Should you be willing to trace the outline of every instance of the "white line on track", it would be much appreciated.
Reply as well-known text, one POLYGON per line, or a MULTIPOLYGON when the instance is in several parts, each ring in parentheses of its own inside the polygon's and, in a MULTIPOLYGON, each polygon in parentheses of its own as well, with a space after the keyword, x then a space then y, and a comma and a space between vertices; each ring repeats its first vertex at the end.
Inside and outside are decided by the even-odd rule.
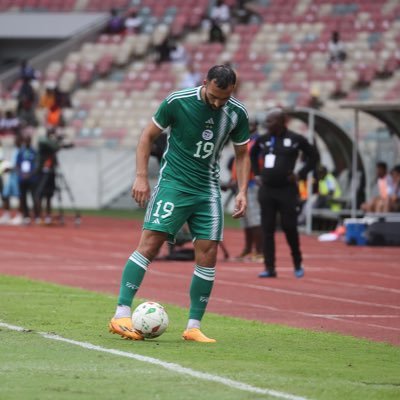
MULTIPOLYGON (((363 305, 374 307, 383 308, 387 308, 391 309, 400 310, 400 306, 387 304, 383 304, 375 302, 371 302, 353 299, 350 299, 315 293, 310 293, 305 291, 288 289, 277 288, 265 286, 254 284, 248 284, 234 281, 230 281, 222 279, 218 279, 218 284, 223 285, 230 286, 245 287, 257 290, 280 293, 296 296, 308 297, 344 303, 363 305)), ((176 273, 166 272, 152 270, 148 272, 158 275, 163 276, 173 277, 178 279, 183 278, 182 275, 176 273)))
POLYGON ((330 285, 337 284, 335 285, 342 286, 356 288, 363 288, 380 291, 389 292, 393 293, 400 294, 400 290, 392 288, 389 288, 381 286, 365 284, 353 283, 346 282, 340 281, 337 282, 326 279, 312 278, 307 278, 308 281, 312 282, 321 283, 325 284, 326 283, 330 285))
POLYGON ((343 298, 332 296, 314 293, 310 293, 297 290, 284 289, 278 288, 269 287, 253 284, 246 284, 235 282, 223 280, 219 279, 217 283, 232 286, 239 286, 246 287, 263 291, 267 291, 287 294, 295 296, 309 297, 314 298, 333 301, 352 304, 365 305, 374 307, 387 308, 399 310, 400 306, 395 305, 383 304, 372 302, 343 298))
MULTIPOLYGON (((219 376, 194 370, 175 363, 166 362, 158 359, 137 354, 113 349, 106 348, 86 342, 82 342, 69 339, 53 334, 41 332, 35 332, 39 335, 47 339, 63 342, 89 350, 97 351, 114 355, 133 359, 150 364, 159 366, 178 374, 187 375, 199 379, 213 382, 221 384, 233 389, 236 389, 252 393, 263 394, 282 399, 293 400, 307 400, 307 398, 298 396, 283 392, 256 387, 251 385, 219 376)), ((0 327, 20 332, 29 331, 22 327, 0 322, 0 327)))
POLYGON ((379 318, 400 318, 400 315, 379 315, 359 314, 312 314, 319 317, 336 318, 379 318))
MULTIPOLYGON (((341 281, 326 279, 314 278, 307 274, 307 282, 326 283, 330 285, 344 286, 349 287, 364 288, 373 290, 389 292, 393 293, 400 294, 400 290, 383 286, 371 285, 367 284, 351 283, 341 280, 341 281)), ((248 269, 259 269, 259 267, 250 266, 245 268, 239 269, 236 267, 229 267, 223 266, 218 268, 218 271, 225 272, 233 272, 237 275, 239 273, 244 274, 248 274, 248 269)), ((313 267, 307 267, 307 271, 321 271, 326 270, 325 268, 313 267)), ((280 270, 285 271, 293 272, 293 267, 281 267, 280 270)))
MULTIPOLYGON (((384 326, 372 323, 363 323, 360 325, 363 325, 381 329, 384 329, 397 332, 400 332, 400 328, 384 326)), ((327 315, 328 316, 324 316, 324 318, 331 320, 343 322, 347 322, 351 324, 360 324, 357 320, 353 320, 340 317, 335 317, 327 315)))
MULTIPOLYGON (((355 320, 354 321, 344 318, 341 316, 334 316, 330 314, 321 314, 304 312, 300 311, 286 310, 281 309, 276 307, 258 304, 252 303, 248 303, 224 299, 224 298, 213 297, 213 301, 218 301, 224 303, 233 304, 236 306, 244 306, 248 308, 252 308, 265 309, 274 312, 283 313, 281 312, 296 314, 312 318, 316 318, 320 319, 322 318, 330 320, 335 320, 351 324, 366 325, 385 330, 396 331, 400 331, 400 328, 386 326, 382 325, 372 324, 355 320)), ((345 316, 348 318, 350 316, 345 316)))
MULTIPOLYGON (((360 271, 352 270, 347 270, 342 268, 323 266, 325 267, 309 266, 306 265, 306 271, 313 272, 328 272, 337 273, 341 276, 349 275, 352 276, 360 276, 360 271)), ((248 270, 258 269, 264 269, 263 264, 259 263, 258 265, 249 265, 244 268, 240 269, 238 265, 234 266, 230 263, 218 262, 218 271, 233 271, 236 273, 247 273, 248 270)), ((363 271, 362 274, 363 276, 370 277, 394 280, 400 280, 400 276, 396 276, 395 274, 367 271, 363 271)), ((286 271, 293 272, 293 267, 279 267, 279 271, 286 271)), ((394 265, 397 267, 397 264, 394 265)))

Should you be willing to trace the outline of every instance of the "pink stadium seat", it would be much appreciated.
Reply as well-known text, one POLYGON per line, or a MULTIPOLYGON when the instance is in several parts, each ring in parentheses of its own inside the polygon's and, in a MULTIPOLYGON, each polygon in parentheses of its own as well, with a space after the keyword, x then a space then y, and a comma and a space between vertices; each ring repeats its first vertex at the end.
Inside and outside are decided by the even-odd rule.
POLYGON ((78 79, 80 84, 84 86, 89 84, 92 80, 94 75, 95 66, 91 63, 86 63, 81 65, 78 71, 78 79))
POLYGON ((148 84, 148 82, 140 78, 137 79, 131 83, 132 92, 133 91, 142 91, 146 89, 148 84))
MULTIPOLYGON (((239 98, 248 99, 251 106, 258 107, 262 102, 282 100, 300 105, 307 105, 309 100, 309 89, 312 83, 321 84, 321 95, 328 98, 327 91, 334 86, 333 95, 339 98, 347 95, 349 99, 363 99, 365 92, 373 94, 374 85, 368 90, 348 90, 352 83, 367 86, 378 78, 393 79, 393 86, 380 82, 385 89, 379 93, 379 98, 397 99, 400 88, 396 71, 400 66, 393 44, 400 43, 400 37, 392 34, 387 39, 384 33, 393 29, 400 14, 400 6, 393 5, 389 12, 384 12, 383 3, 388 4, 389 0, 382 2, 374 0, 337 0, 330 2, 323 0, 304 1, 300 0, 270 0, 259 3, 259 10, 264 19, 261 24, 235 25, 233 32, 239 39, 237 47, 228 41, 228 46, 203 42, 185 46, 199 72, 204 76, 211 64, 222 61, 221 54, 228 54, 238 71, 240 80, 253 85, 255 93, 250 90, 241 91, 239 98), (344 41, 349 43, 349 57, 341 67, 326 68, 323 57, 333 30, 339 30, 344 41), (273 34, 271 47, 262 48, 258 31, 269 34, 271 27, 277 34, 273 34), (273 53, 267 54, 269 49, 274 49, 277 45, 283 58, 274 63, 273 53), (357 12, 346 12, 346 7, 358 6, 357 12), (299 13, 293 12, 299 5, 308 5, 299 13), (360 12, 369 12, 369 17, 364 19, 360 12), (318 22, 319 26, 304 24, 311 21, 318 22), (315 35, 315 40, 309 40, 307 34, 315 35), (265 23, 274 24, 263 31, 265 23), (381 77, 375 72, 385 72, 381 77)), ((88 85, 87 98, 81 101, 89 111, 97 99, 104 99, 109 105, 116 90, 133 97, 150 89, 154 99, 161 100, 174 89, 179 81, 178 70, 166 62, 158 66, 144 59, 127 71, 119 69, 117 74, 109 74, 119 82, 114 86, 95 86, 95 97, 89 84, 100 76, 106 77, 114 68, 112 54, 107 55, 107 45, 114 49, 117 40, 124 42, 125 36, 100 34, 97 39, 102 56, 90 58, 97 60, 95 64, 81 64, 82 55, 68 58, 75 61, 64 65, 62 71, 54 70, 43 72, 43 80, 59 80, 67 72, 75 72, 79 84, 88 85)), ((135 3, 140 9, 148 7, 151 17, 160 22, 167 15, 174 19, 170 27, 170 34, 180 36, 191 28, 196 29, 201 22, 203 15, 207 14, 210 0, 52 0, 0 0, 0 11, 9 7, 36 8, 58 11, 72 11, 78 3, 85 6, 86 11, 108 11, 113 7, 122 9, 135 3)), ((104 138, 119 141, 130 132, 123 129, 105 130, 104 138)), ((72 125, 78 133, 86 121, 72 119, 72 125)), ((95 136, 90 134, 80 139, 94 140, 95 136)), ((237 3, 233 0, 225 0, 230 4, 237 3)))
POLYGON ((389 73, 391 76, 400 66, 400 59, 398 58, 394 55, 392 55, 386 62, 384 68, 385 72, 389 73))
POLYGON ((125 129, 104 129, 103 135, 102 136, 106 139, 115 139, 119 141, 123 139, 127 134, 127 130, 125 129))
POLYGON ((96 68, 98 73, 102 76, 106 75, 111 71, 113 63, 113 57, 108 55, 104 55, 98 62, 96 68))
POLYGON ((372 81, 375 75, 375 70, 373 66, 362 63, 356 66, 358 74, 357 82, 354 82, 359 86, 368 86, 372 81))

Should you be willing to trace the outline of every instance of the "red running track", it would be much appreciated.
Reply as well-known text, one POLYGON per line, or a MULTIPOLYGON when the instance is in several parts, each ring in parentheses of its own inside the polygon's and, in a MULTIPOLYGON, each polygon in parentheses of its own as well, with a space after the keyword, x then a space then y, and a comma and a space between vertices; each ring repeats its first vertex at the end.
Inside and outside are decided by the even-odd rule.
MULTIPOLYGON (((277 279, 261 279, 256 276, 263 268, 262 264, 255 262, 225 261, 220 253, 217 268, 217 277, 208 310, 216 313, 320 331, 335 332, 400 345, 400 248, 380 247, 348 246, 342 242, 319 243, 316 237, 301 236, 306 276, 302 279, 294 278, 287 246, 282 234, 277 233, 277 279)), ((122 268, 139 240, 140 222, 103 218, 85 217, 81 226, 77 229, 69 220, 64 227, 10 227, 0 226, 0 274, 16 275, 117 295, 122 268)), ((193 262, 155 261, 150 267, 139 293, 140 297, 186 307, 189 303, 188 292, 193 269, 193 262)), ((239 254, 242 248, 242 232, 238 230, 225 230, 225 245, 233 256, 239 254)))

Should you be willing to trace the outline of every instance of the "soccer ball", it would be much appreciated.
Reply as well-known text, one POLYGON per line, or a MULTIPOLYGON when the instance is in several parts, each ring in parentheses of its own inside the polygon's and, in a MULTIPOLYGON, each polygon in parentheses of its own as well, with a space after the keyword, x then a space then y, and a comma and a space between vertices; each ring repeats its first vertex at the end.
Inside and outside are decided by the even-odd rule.
POLYGON ((163 306, 155 302, 145 302, 137 306, 132 315, 132 320, 133 328, 137 331, 142 334, 144 338, 150 339, 158 337, 164 333, 167 328, 169 323, 169 319, 167 314, 163 306))

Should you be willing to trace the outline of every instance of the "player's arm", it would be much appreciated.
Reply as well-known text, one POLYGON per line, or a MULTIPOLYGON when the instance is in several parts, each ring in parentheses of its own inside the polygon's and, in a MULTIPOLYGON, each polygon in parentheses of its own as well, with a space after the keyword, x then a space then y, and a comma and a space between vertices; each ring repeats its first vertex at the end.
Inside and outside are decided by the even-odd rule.
POLYGON ((152 120, 143 131, 140 137, 136 152, 136 176, 132 187, 131 194, 134 199, 139 205, 141 207, 145 207, 146 203, 150 197, 150 187, 148 179, 148 165, 152 144, 161 133, 162 131, 152 120))
POLYGON ((242 145, 234 145, 236 164, 237 176, 238 190, 237 194, 235 198, 235 207, 233 215, 232 213, 233 218, 239 218, 245 215, 247 204, 247 192, 248 182, 250 171, 250 160, 248 150, 247 143, 242 145))

